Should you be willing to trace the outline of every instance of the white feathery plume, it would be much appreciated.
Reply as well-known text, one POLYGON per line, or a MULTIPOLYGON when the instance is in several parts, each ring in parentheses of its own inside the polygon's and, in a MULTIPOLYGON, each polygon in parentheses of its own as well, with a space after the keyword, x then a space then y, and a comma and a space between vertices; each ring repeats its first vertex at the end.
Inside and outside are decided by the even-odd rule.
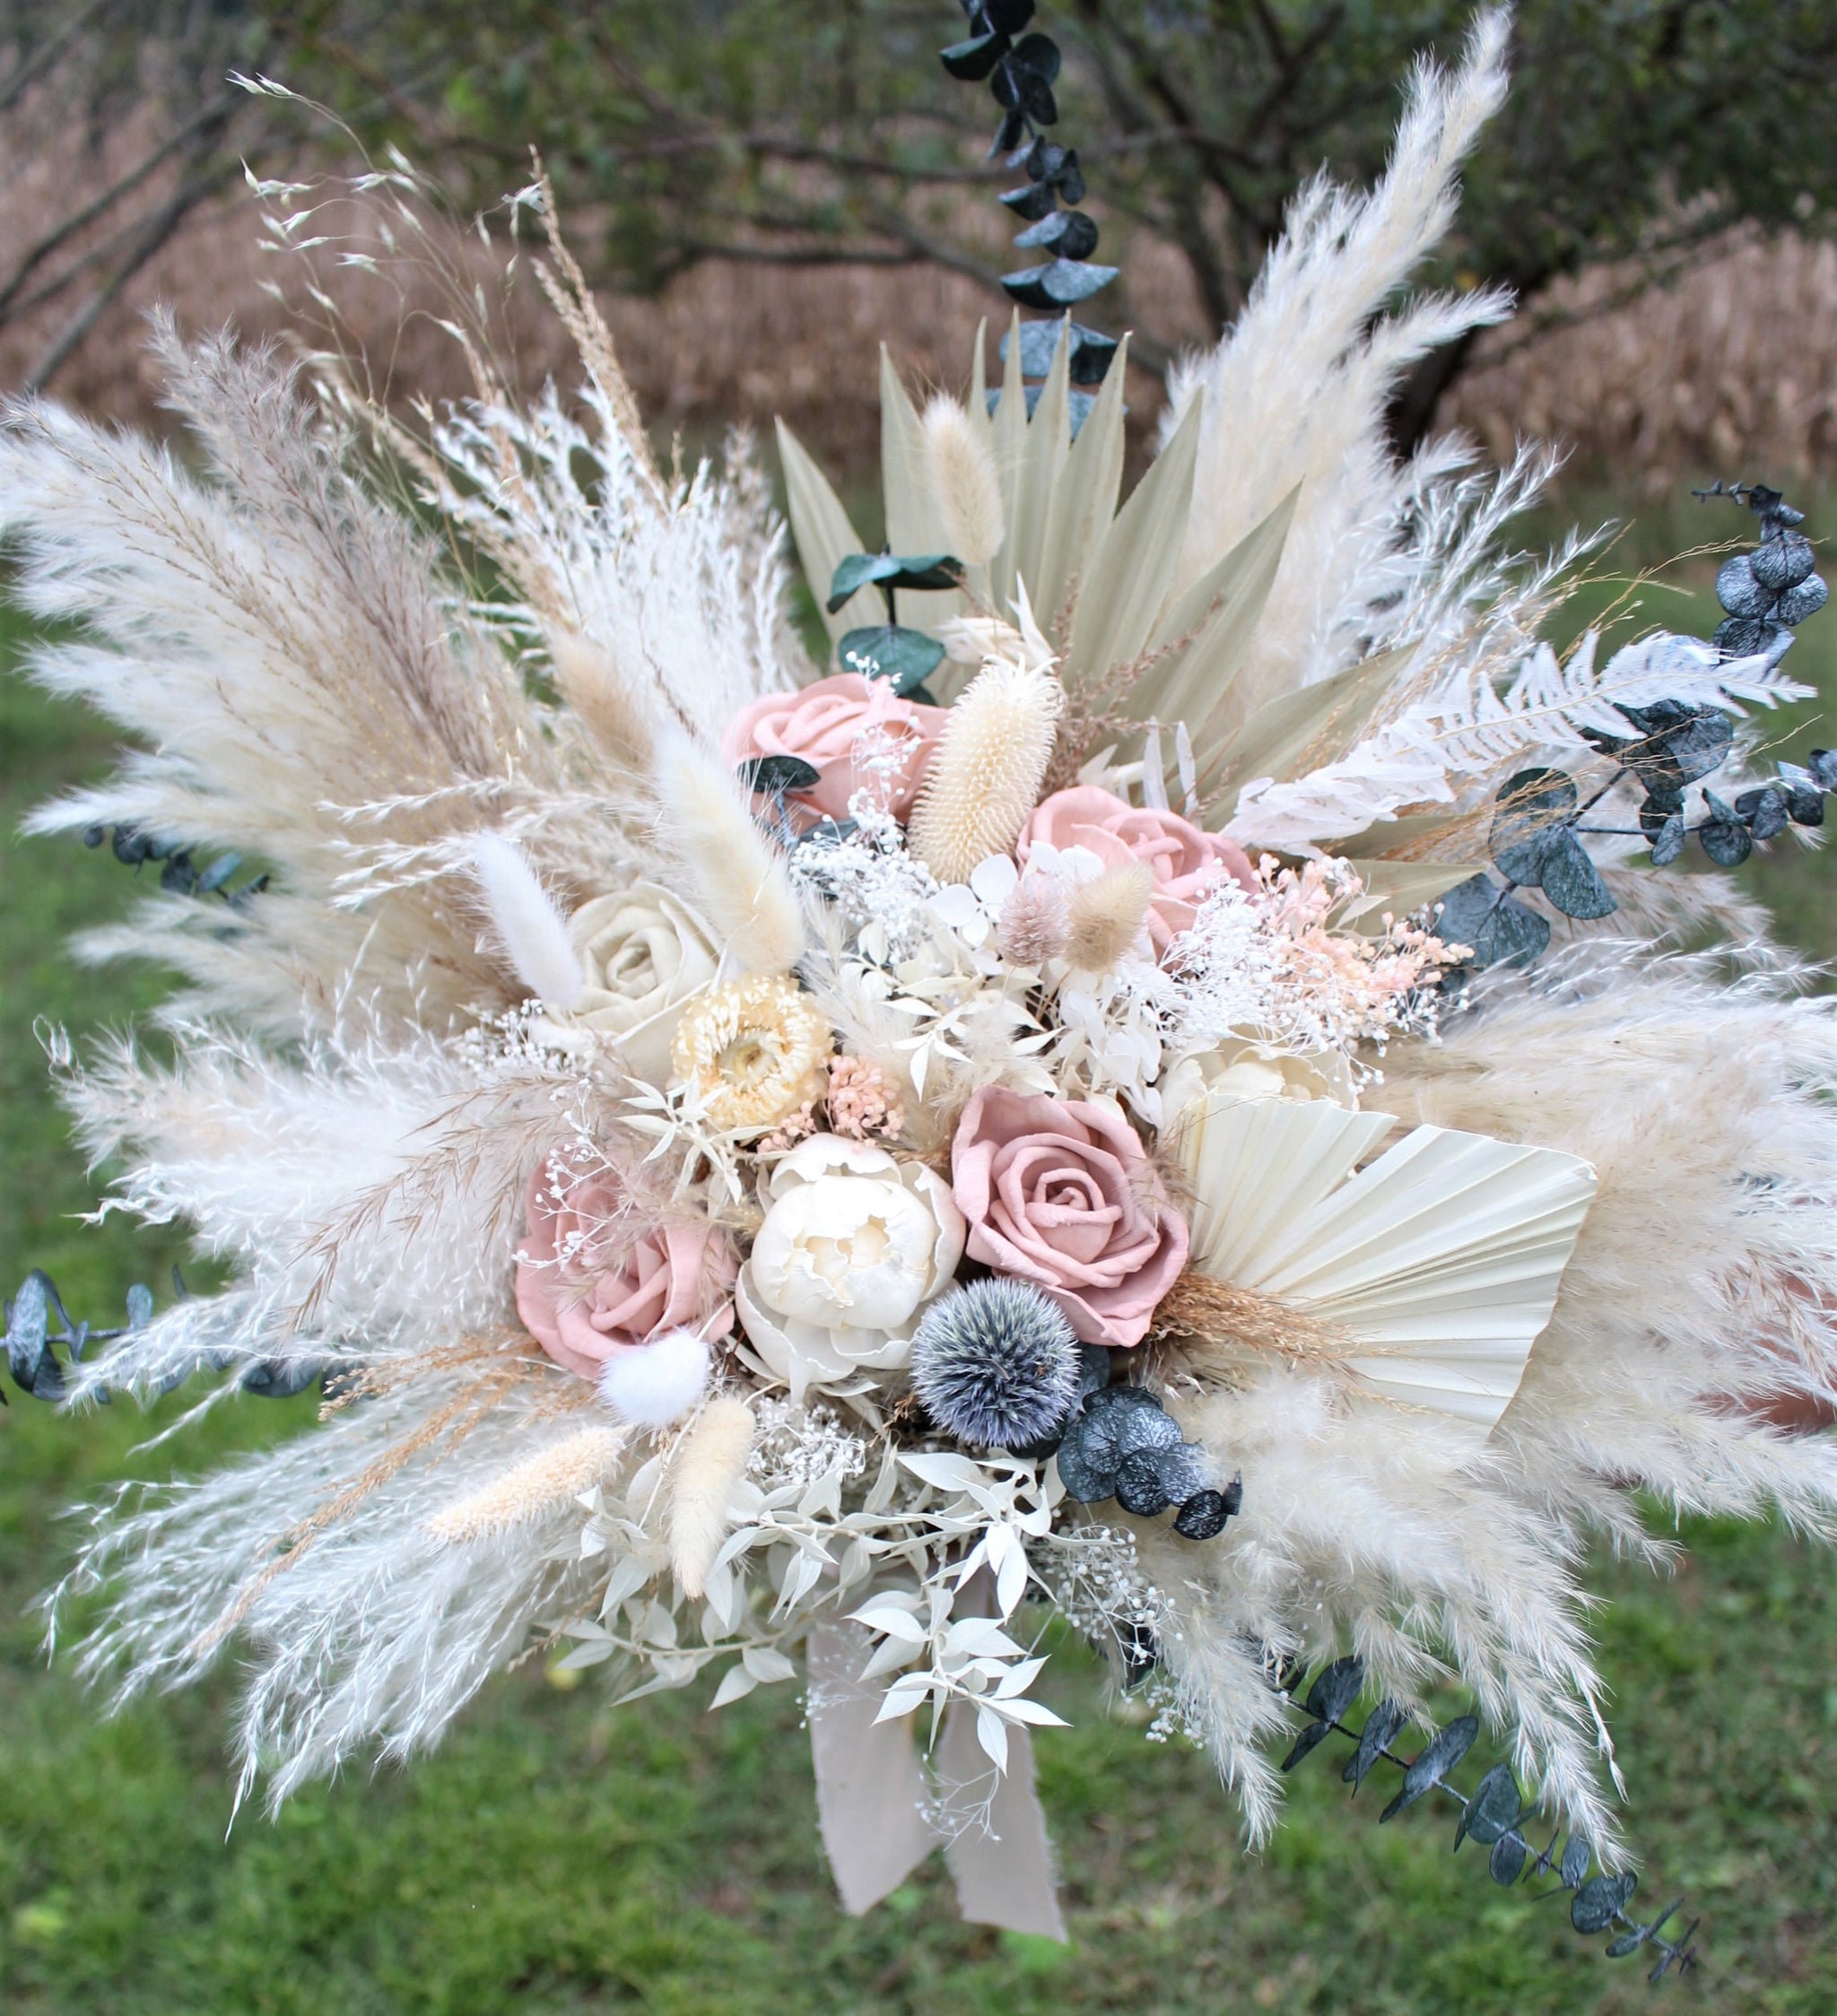
POLYGON ((1000 478, 987 439, 975 429, 961 403, 941 393, 928 402, 922 417, 927 467, 953 553, 971 566, 984 566, 996 556, 1006 533, 1000 478))
POLYGON ((762 832, 737 783, 713 755, 682 734, 670 734, 659 740, 655 778, 659 835, 692 881, 698 908, 713 926, 743 972, 777 973, 790 970, 805 948, 804 915, 780 850, 762 832))
POLYGON ((688 1596, 698 1599, 705 1594, 707 1577, 726 1535, 727 1507, 735 1488, 744 1476, 755 1430, 753 1414, 744 1400, 731 1394, 712 1398, 679 1442, 671 1457, 666 1477, 666 1520, 672 1566, 678 1583, 688 1596))
POLYGON ((674 1423, 692 1409, 706 1389, 710 1369, 710 1350, 705 1339, 692 1331, 678 1328, 646 1343, 641 1348, 614 1351, 601 1366, 596 1386, 602 1400, 619 1419, 639 1428, 663 1429, 674 1423))
POLYGON ((423 1524, 433 1537, 454 1543, 496 1538, 517 1527, 539 1523, 600 1482, 611 1471, 626 1444, 627 1435, 619 1429, 589 1425, 577 1429, 434 1513, 423 1524))
POLYGON ((472 844, 474 868, 487 901, 496 933, 518 978, 536 999, 562 1012, 573 1007, 586 982, 579 957, 569 938, 565 921, 517 847, 496 833, 477 834, 472 844))
POLYGON ((1442 448, 1427 450, 1413 467, 1397 468, 1384 439, 1384 405, 1399 376, 1422 355, 1508 313, 1510 299, 1494 289, 1419 300, 1394 313, 1389 305, 1454 217, 1458 167, 1505 93, 1509 12, 1493 7, 1476 18, 1460 68, 1450 76, 1425 61, 1415 71, 1387 173, 1369 196, 1354 193, 1317 176, 1296 195, 1242 316, 1213 352, 1184 360, 1171 377, 1163 441, 1202 388, 1206 398, 1193 497, 1177 586, 1195 583, 1299 482, 1302 491, 1251 662, 1241 677, 1247 706, 1339 670, 1389 634, 1383 612, 1420 570, 1403 542, 1412 499, 1458 467, 1442 448))
POLYGON ((948 714, 941 743, 910 825, 910 850, 943 883, 964 882, 980 860, 1011 851, 1040 795, 1064 702, 1063 690, 1049 670, 1013 660, 989 660, 948 714))

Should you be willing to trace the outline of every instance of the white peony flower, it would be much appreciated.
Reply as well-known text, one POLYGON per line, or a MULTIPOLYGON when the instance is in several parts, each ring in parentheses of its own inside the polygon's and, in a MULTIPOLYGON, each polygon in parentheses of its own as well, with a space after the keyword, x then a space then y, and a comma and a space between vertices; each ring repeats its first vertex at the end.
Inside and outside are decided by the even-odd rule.
POLYGON ((1339 1052, 1323 1051, 1303 1056, 1289 1053, 1267 1041, 1248 1038, 1230 1040, 1215 1048, 1181 1056, 1163 1076, 1159 1086, 1163 1113, 1171 1119, 1208 1091, 1215 1090, 1241 1099, 1279 1099, 1296 1102, 1327 1099, 1353 1110, 1357 1105, 1349 1064, 1339 1052))
POLYGON ((588 976, 569 1022, 613 1038, 625 1068, 644 1082, 661 1087, 671 1074, 671 1049, 683 1004, 716 978, 719 957, 709 928, 673 895, 655 885, 640 883, 627 891, 590 900, 569 919, 568 933, 588 976))
POLYGON ((824 1134, 800 1143, 776 1164, 764 1187, 768 1209, 736 1289, 742 1327, 767 1369, 788 1382, 796 1403, 810 1389, 851 1383, 863 1372, 897 1369, 908 1362, 912 1334, 925 1305, 949 1286, 963 1249, 967 1229, 945 1179, 919 1162, 900 1161, 879 1147, 824 1134))

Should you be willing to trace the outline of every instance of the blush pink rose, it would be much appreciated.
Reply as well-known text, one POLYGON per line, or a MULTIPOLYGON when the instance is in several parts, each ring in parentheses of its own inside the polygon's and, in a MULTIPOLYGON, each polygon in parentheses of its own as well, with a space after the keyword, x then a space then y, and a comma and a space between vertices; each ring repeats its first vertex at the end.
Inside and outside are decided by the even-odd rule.
POLYGON ((1147 865, 1154 880, 1146 921, 1157 956, 1164 955, 1173 937, 1191 927, 1199 901, 1223 878, 1249 890, 1256 885, 1249 857, 1234 843, 1209 833, 1171 811, 1134 807, 1117 795, 1096 786, 1078 786, 1051 795, 1035 809, 1016 846, 1017 859, 1024 866, 1033 842, 1046 842, 1059 849, 1082 846, 1113 867, 1133 858, 1147 865))
POLYGON ((849 797, 864 787, 878 786, 893 817, 903 820, 912 806, 942 734, 947 710, 896 697, 888 681, 843 673, 823 678, 797 691, 769 694, 748 705, 731 723, 722 741, 723 760, 732 769, 752 757, 781 753, 801 758, 821 770, 820 782, 791 801, 838 820, 847 817, 849 797))
POLYGON ((622 1192, 611 1177, 596 1173, 570 1180, 545 1162, 531 1178, 527 1198, 527 1233, 517 1255, 516 1304, 524 1325, 552 1359, 583 1377, 595 1377, 606 1360, 675 1329, 691 1328, 710 1338, 730 1331, 735 1313, 728 1293, 738 1270, 736 1256, 724 1233, 705 1222, 677 1221, 653 1227, 631 1240, 619 1236, 622 1192))
POLYGON ((990 1086, 974 1095, 958 1125, 952 1148, 953 1195, 970 1228, 966 1251, 972 1259, 1037 1284, 1058 1303, 1082 1343, 1115 1347, 1136 1346, 1146 1333, 1154 1308, 1171 1287, 1188 1257, 1188 1234, 1132 1128, 1118 1110, 1096 1102, 1067 1102, 990 1086))

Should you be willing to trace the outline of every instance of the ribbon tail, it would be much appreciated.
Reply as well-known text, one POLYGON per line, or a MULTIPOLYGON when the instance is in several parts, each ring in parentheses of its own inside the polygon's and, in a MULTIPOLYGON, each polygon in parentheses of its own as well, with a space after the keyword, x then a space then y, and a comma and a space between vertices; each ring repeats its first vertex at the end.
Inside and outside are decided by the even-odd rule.
POLYGON ((807 1639, 808 1713, 822 1837, 845 1913, 860 1916, 901 1883, 938 1843, 924 1812, 927 1794, 909 1717, 875 1723, 883 1694, 856 1678, 869 1655, 870 1641, 863 1630, 826 1624, 813 1629, 807 1639))
MULTIPOLYGON (((985 1826, 975 1822, 955 1832, 946 1844, 946 1855, 955 1886, 960 1913, 964 1921, 1048 1937, 1065 1944, 1067 1937, 1059 1907, 1043 1810, 1035 1789, 1033 1756, 1030 1735, 1024 1725, 1009 1725, 1006 1771, 997 1777, 985 1826)), ((960 1803, 962 1789, 987 1780, 994 1768, 982 1751, 976 1734, 976 1710, 968 1703, 954 1703, 946 1714, 936 1759, 939 1778, 960 1803)))

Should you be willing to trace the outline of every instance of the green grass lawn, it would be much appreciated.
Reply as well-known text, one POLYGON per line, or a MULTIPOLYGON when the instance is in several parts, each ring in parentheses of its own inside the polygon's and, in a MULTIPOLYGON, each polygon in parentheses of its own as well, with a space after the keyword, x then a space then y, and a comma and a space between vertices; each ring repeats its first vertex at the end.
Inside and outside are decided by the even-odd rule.
MULTIPOLYGON (((69 1502, 149 1464, 191 1465, 310 1419, 310 1403, 244 1402, 182 1448, 132 1458, 146 1424, 123 1409, 67 1420, 18 1396, 0 1424, 0 2007, 11 2016, 551 2012, 1058 2012, 1627 2010, 1655 2005, 1641 1969, 1571 1934, 1561 1902, 1492 1887, 1474 1850, 1450 1857, 1453 1812, 1431 1802, 1380 1830, 1375 1785, 1350 1809, 1325 1751, 1298 1774, 1289 1821, 1267 1853, 1249 1858, 1204 1758, 1179 1745, 1154 1746, 1108 1708, 1097 1671, 1068 1648, 1048 1695, 1075 1723, 1038 1746, 1074 1941, 1068 1951, 962 1926, 937 1865, 861 1922, 839 1914, 819 1851, 806 1746, 792 1692, 779 1688, 708 1716, 705 1689, 611 1711, 591 1674, 572 1689, 533 1667, 498 1682, 413 1774, 356 1775, 298 1797, 275 1823, 247 1812, 231 1829, 224 1739, 235 1679, 110 1719, 42 1654, 33 1601, 70 1553, 69 1502)), ((1700 1973, 1655 1993, 1667 2008, 1826 2012, 1837 2004, 1837 1561, 1779 1530, 1693 1524, 1678 1574, 1667 1584, 1602 1561, 1600 1635, 1650 1902, 1684 1892, 1704 1918, 1700 1973)), ((107 738, 8 680, 0 693, 0 1278, 46 1265, 78 1311, 110 1321, 131 1279, 161 1283, 181 1242, 112 1220, 98 1230, 74 1221, 96 1197, 46 1092, 36 1017, 84 1029, 122 1021, 156 998, 152 978, 83 972, 59 949, 70 930, 120 910, 133 878, 103 853, 10 837, 30 804, 106 760, 107 738)), ((1789 856, 1757 867, 1800 943, 1837 952, 1824 861, 1789 856)), ((1733 511, 1641 528, 1610 563, 1746 529, 1733 511)), ((1837 692, 1837 615, 1809 626, 1800 658, 1837 692)), ((1645 619, 1704 626, 1701 562, 1680 604, 1649 590, 1645 619)), ((1819 739, 1801 708, 1787 745, 1819 739)))

